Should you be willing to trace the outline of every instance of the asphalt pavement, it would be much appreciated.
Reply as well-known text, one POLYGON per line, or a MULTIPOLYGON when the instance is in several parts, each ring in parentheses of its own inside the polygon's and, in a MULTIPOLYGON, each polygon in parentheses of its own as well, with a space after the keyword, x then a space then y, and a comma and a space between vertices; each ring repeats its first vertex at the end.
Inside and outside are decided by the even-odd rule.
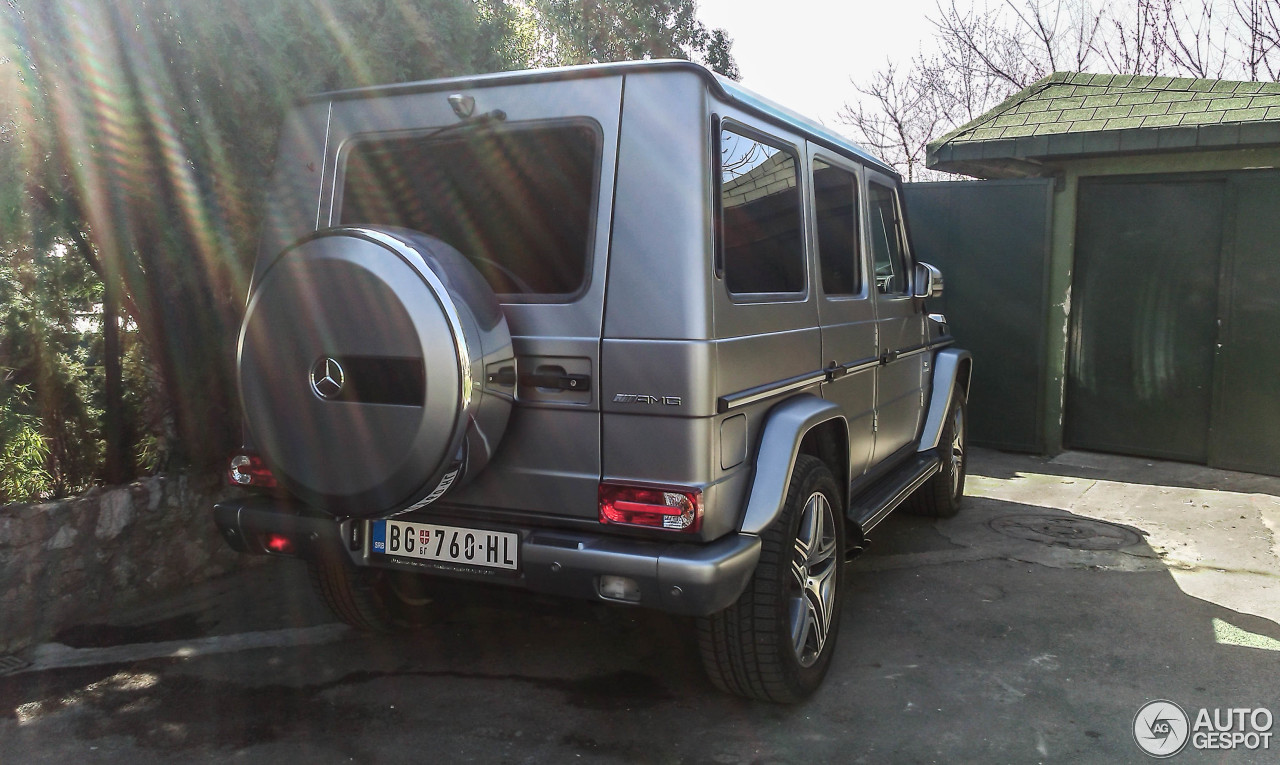
POLYGON ((309 589, 304 565, 279 559, 59 634, 58 640, 0 660, 0 763, 339 762, 918 763, 1149 762, 1134 731, 1153 749, 1186 741, 1169 762, 1278 762, 1280 743, 1262 735, 1280 731, 1280 592, 1280 479, 1172 463, 1080 453, 1050 459, 974 450, 965 509, 954 519, 933 521, 896 514, 879 527, 867 552, 849 565, 839 646, 826 685, 806 703, 786 708, 741 700, 715 692, 702 673, 687 621, 647 611, 484 591, 454 602, 420 633, 370 637, 336 624, 309 589), (1149 702, 1172 701, 1187 717, 1180 731, 1175 713, 1149 702))

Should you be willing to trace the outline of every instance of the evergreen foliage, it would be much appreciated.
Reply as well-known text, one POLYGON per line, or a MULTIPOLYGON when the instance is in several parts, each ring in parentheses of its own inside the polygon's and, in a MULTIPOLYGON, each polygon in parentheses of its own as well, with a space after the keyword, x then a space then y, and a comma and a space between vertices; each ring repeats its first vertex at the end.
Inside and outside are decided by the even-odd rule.
POLYGON ((216 467, 240 438, 233 374, 234 343, 248 284, 265 189, 284 111, 303 95, 325 90, 535 66, 650 57, 698 58, 724 74, 736 75, 727 35, 700 24, 692 0, 220 0, 8 0, 0 18, 0 503, 77 491, 104 477, 104 455, 121 454, 120 479, 176 464, 216 467))

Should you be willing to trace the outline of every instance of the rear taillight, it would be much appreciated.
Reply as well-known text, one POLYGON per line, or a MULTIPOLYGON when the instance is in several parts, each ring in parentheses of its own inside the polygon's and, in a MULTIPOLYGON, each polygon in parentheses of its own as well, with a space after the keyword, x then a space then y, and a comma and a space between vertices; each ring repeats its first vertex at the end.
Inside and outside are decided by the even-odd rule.
POLYGON ((664 529, 682 532, 695 532, 699 530, 702 518, 702 496, 699 490, 637 487, 609 484, 599 484, 599 519, 602 523, 664 529))
POLYGON ((227 476, 230 483, 234 486, 264 488, 276 488, 278 483, 259 455, 246 452, 236 453, 231 459, 227 476))
POLYGON ((269 552, 284 555, 293 555, 295 551, 293 541, 286 535, 273 533, 267 535, 264 539, 264 546, 269 552))

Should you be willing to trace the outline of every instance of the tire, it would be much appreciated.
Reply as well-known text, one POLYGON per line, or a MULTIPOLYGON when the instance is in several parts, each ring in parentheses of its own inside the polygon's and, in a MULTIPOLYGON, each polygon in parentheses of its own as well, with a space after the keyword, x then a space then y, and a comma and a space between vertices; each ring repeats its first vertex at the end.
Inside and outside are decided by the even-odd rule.
POLYGON ((433 600, 429 595, 426 578, 416 574, 372 568, 360 568, 334 554, 308 561, 313 588, 333 614, 348 625, 367 632, 390 633, 410 631, 426 624, 433 613, 433 600))
POLYGON ((698 620, 699 647, 706 670, 713 684, 725 692, 776 703, 797 703, 817 690, 829 668, 837 638, 843 597, 844 523, 837 484, 827 466, 813 456, 798 456, 781 517, 763 534, 760 562, 743 595, 729 608, 698 620), (801 587, 801 575, 808 586, 801 587))
POLYGON ((942 457, 942 469, 914 493, 905 505, 905 509, 912 514, 926 517, 943 518, 955 517, 962 505, 967 466, 966 400, 963 392, 956 390, 941 436, 939 449, 942 457))

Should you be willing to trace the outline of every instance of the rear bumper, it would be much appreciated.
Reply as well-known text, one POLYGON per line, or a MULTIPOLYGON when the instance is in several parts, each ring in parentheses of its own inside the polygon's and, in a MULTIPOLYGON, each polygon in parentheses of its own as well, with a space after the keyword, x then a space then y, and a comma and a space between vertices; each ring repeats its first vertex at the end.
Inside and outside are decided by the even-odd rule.
MULTIPOLYGON (((402 569, 446 577, 492 582, 543 593, 611 602, 624 602, 676 614, 707 615, 729 607, 745 589, 760 557, 760 538, 752 534, 732 534, 707 544, 655 542, 562 530, 503 527, 499 530, 520 533, 520 569, 515 575, 489 575, 484 572, 422 571, 421 564, 369 553, 365 521, 336 521, 310 514, 302 507, 266 497, 246 497, 216 504, 215 522, 224 539, 236 551, 253 554, 271 554, 264 541, 269 534, 287 536, 296 555, 309 559, 341 549, 354 565, 402 569), (639 601, 620 601, 600 595, 601 576, 629 577, 639 588, 639 601)), ((456 518, 440 522, 457 523, 456 518)))

